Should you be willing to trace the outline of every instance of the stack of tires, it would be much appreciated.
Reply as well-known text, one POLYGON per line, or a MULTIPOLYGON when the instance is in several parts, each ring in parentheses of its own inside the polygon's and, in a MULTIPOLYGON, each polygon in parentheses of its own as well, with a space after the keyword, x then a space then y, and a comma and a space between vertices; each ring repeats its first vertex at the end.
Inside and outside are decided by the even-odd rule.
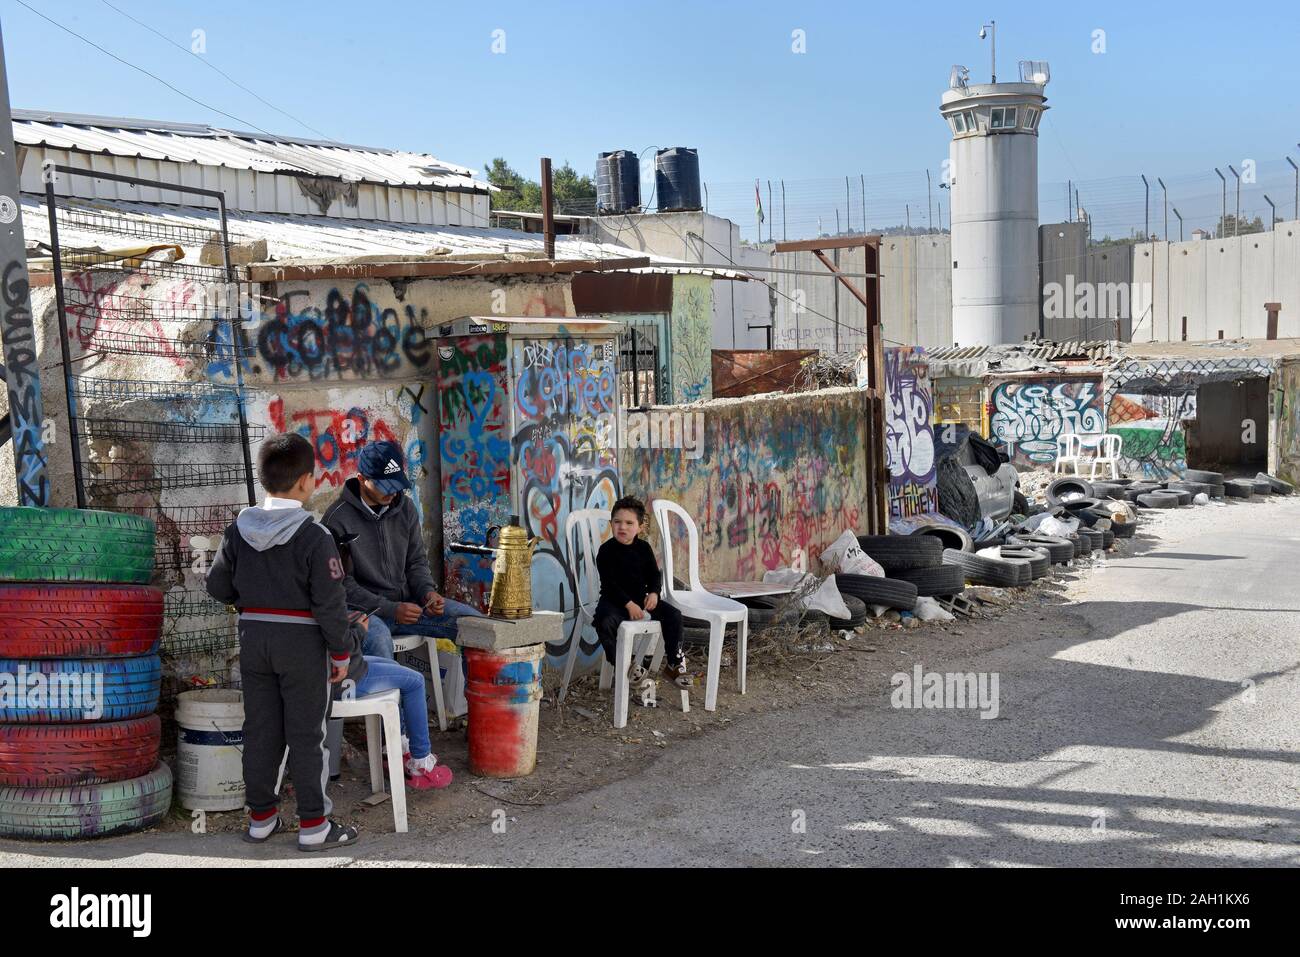
POLYGON ((964 590, 964 576, 943 561, 944 543, 934 535, 858 535, 858 542, 864 553, 883 568, 885 577, 844 574, 836 574, 836 583, 842 595, 859 599, 867 605, 879 605, 902 611, 913 611, 919 597, 950 597, 964 590))
POLYGON ((172 771, 158 760, 161 730, 157 714, 162 666, 158 654, 163 614, 161 590, 147 586, 154 567, 154 522, 134 515, 74 509, 0 508, 0 837, 54 839, 97 837, 142 829, 160 821, 171 803, 172 771))

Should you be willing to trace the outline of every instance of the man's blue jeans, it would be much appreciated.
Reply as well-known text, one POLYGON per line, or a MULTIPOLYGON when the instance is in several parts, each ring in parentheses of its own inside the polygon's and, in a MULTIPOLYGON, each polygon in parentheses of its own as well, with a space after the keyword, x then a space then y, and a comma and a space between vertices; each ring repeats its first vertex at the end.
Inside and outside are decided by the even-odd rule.
POLYGON ((367 672, 355 688, 357 697, 395 689, 400 691, 400 710, 402 727, 409 740, 411 758, 425 758, 431 751, 428 723, 427 701, 424 676, 418 671, 398 664, 391 660, 373 656, 366 656, 367 672))
POLYGON ((415 623, 397 624, 392 620, 373 615, 369 617, 367 634, 362 649, 364 655, 390 659, 394 658, 393 635, 422 635, 448 639, 454 641, 457 635, 457 620, 466 616, 482 617, 482 613, 470 606, 450 599, 445 599, 444 613, 440 615, 423 614, 415 623))

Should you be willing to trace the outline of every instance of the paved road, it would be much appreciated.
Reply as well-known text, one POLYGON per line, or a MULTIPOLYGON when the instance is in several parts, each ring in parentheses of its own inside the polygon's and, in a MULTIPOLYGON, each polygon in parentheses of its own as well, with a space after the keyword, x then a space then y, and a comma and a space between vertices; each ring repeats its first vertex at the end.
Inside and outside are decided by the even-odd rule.
MULTIPOLYGON (((745 720, 740 726, 676 746, 643 773, 552 807, 510 810, 518 819, 501 835, 484 826, 434 838, 371 835, 356 859, 336 858, 328 863, 385 866, 417 861, 457 865, 1153 865, 1295 864, 1300 862, 1299 733, 1295 707, 1300 698, 1300 499, 1183 510, 1154 520, 1148 550, 1083 578, 1073 594, 1079 601, 1049 615, 1042 637, 969 658, 945 669, 998 674, 999 717, 984 721, 972 710, 894 709, 881 693, 834 707, 807 708, 745 720)), ((169 834, 90 845, 103 863, 200 863, 189 835, 169 834)), ((0 865, 66 862, 72 850, 11 853, 0 844, 0 865)), ((245 856, 231 837, 231 859, 245 856)))

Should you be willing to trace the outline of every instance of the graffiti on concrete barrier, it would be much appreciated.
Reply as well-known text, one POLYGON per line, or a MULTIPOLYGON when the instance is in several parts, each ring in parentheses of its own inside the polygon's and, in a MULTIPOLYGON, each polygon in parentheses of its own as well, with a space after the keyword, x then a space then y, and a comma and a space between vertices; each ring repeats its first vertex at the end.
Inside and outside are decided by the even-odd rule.
POLYGON ((1028 380, 1019 379, 999 382, 992 387, 990 399, 991 405, 990 431, 994 440, 1005 446, 1013 464, 1027 469, 1051 465, 1056 460, 1058 436, 1068 434, 1094 436, 1106 431, 1099 379, 1028 380))
POLYGON ((5 263, 0 291, 3 299, 3 314, 0 318, 0 335, 2 339, 8 391, 10 428, 13 444, 18 505, 43 507, 48 501, 49 486, 46 474, 46 456, 42 437, 43 409, 34 331, 25 261, 15 259, 5 263))
MULTIPOLYGON (((517 464, 520 486, 517 500, 521 525, 529 535, 539 539, 533 558, 533 604, 537 608, 564 611, 573 609, 577 577, 564 536, 566 519, 573 511, 589 508, 610 509, 619 496, 621 486, 615 437, 604 426, 617 412, 615 340, 566 338, 515 340, 512 357, 515 430, 511 440, 511 456, 517 464)), ((588 634, 590 649, 594 649, 594 634, 588 634)), ((564 648, 552 648, 552 653, 562 653, 564 648)))
POLYGON ((1300 362, 1291 361, 1279 367, 1280 393, 1276 399, 1280 404, 1280 413, 1278 417, 1278 477, 1293 484, 1300 483, 1300 362))
POLYGON ((432 360, 432 340, 426 332, 427 311, 407 304, 400 310, 372 305, 367 284, 359 282, 348 296, 335 288, 326 295, 324 308, 297 305, 301 298, 311 296, 305 289, 289 293, 277 300, 273 313, 259 324, 256 335, 256 352, 279 380, 347 378, 379 378, 424 370, 432 360))
POLYGON ((1106 374, 1105 397, 1108 431, 1122 438, 1121 474, 1161 480, 1180 476, 1187 467, 1184 422, 1195 418, 1197 390, 1202 384, 1254 377, 1270 377, 1274 363, 1265 357, 1233 357, 1221 359, 1198 360, 1188 359, 1132 360, 1122 363, 1106 374))
POLYGON ((886 454, 890 475, 889 505, 891 517, 900 518, 937 510, 938 505, 933 431, 932 426, 933 404, 927 364, 922 349, 910 347, 886 349, 884 357, 886 378, 885 429, 886 454))
MULTIPOLYGON (((870 487, 863 454, 865 424, 859 395, 845 394, 812 398, 800 396, 754 399, 716 408, 704 407, 704 456, 693 460, 681 449, 623 449, 624 490, 650 500, 658 496, 673 500, 694 517, 700 535, 701 575, 707 580, 758 580, 769 569, 793 566, 798 553, 817 556, 846 529, 858 530, 870 506, 870 487)), ((676 528, 675 540, 684 537, 676 528)))
MULTIPOLYGON (((284 397, 276 396, 270 400, 269 414, 274 432, 298 432, 311 443, 316 453, 316 487, 340 488, 346 480, 357 475, 357 461, 363 447, 373 441, 399 441, 390 425, 370 411, 356 407, 345 409, 316 408, 298 409, 286 413, 284 397)), ((408 473, 413 467, 413 463, 408 462, 408 473)))
POLYGON ((485 544, 490 525, 505 525, 509 517, 510 462, 509 417, 505 336, 487 335, 461 338, 439 346, 437 380, 443 520, 444 562, 447 593, 453 598, 486 609, 491 583, 491 558, 454 549, 454 543, 485 544))

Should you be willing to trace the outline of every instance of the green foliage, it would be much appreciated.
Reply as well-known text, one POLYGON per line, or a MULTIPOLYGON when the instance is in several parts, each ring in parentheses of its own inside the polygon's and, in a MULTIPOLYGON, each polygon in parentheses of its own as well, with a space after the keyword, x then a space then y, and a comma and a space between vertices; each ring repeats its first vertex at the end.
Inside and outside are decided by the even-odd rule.
MULTIPOLYGON (((525 178, 511 167, 504 158, 499 157, 486 164, 486 175, 489 182, 501 190, 492 196, 492 209, 539 213, 542 209, 541 188, 539 183, 525 178)), ((590 176, 581 175, 567 162, 552 171, 553 197, 557 210, 562 211, 572 206, 591 207, 596 196, 596 185, 590 176)))

